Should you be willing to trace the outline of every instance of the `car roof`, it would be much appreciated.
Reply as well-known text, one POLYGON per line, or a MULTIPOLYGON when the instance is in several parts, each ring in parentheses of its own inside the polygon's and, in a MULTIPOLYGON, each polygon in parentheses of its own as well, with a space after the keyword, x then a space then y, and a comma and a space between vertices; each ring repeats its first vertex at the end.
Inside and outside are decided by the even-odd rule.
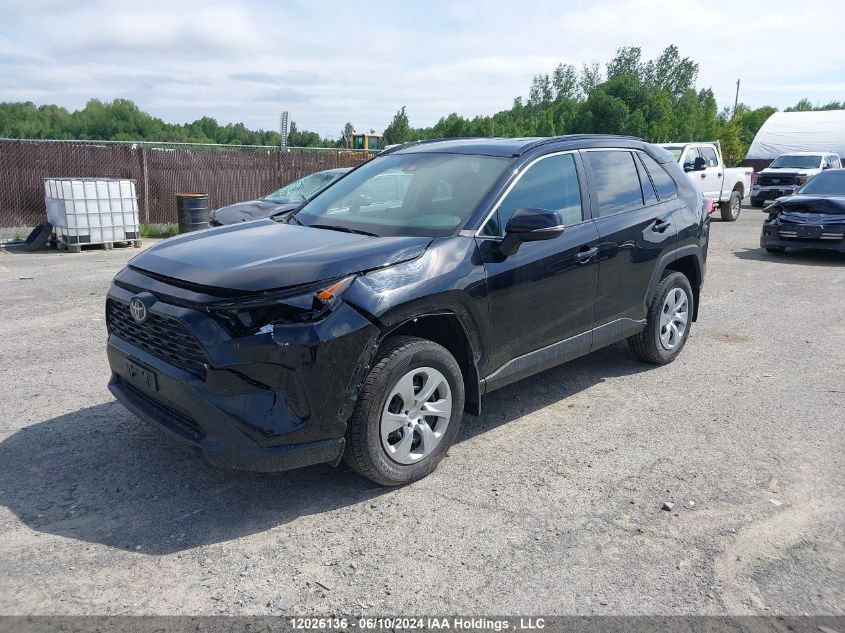
POLYGON ((816 156, 833 154, 833 152, 827 151, 797 151, 793 152, 788 152, 778 155, 781 156, 816 156))
POLYGON ((620 147, 638 149, 655 148, 641 139, 633 137, 597 134, 581 134, 550 137, 488 138, 479 137, 463 138, 433 139, 408 143, 384 151, 380 154, 446 153, 473 154, 506 157, 515 157, 537 148, 546 146, 550 149, 559 150, 598 147, 620 147))

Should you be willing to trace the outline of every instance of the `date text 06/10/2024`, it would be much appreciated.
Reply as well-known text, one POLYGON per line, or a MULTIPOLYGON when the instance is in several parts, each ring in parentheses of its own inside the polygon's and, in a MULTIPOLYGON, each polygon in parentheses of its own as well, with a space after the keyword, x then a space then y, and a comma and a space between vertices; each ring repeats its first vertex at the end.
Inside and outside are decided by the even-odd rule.
POLYGON ((290 618, 289 623, 294 630, 336 630, 340 631, 352 629, 369 630, 416 630, 500 631, 511 630, 541 630, 545 628, 545 620, 541 618, 514 618, 492 619, 477 617, 378 617, 342 618, 320 617, 315 618, 303 617, 290 618))

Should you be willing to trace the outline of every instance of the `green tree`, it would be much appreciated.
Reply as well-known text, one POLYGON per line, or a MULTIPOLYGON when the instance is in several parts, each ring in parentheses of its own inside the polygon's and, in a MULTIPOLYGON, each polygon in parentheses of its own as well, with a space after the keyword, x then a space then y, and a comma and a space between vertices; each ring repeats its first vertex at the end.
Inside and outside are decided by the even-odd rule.
POLYGON ((402 106, 399 111, 395 114, 393 119, 389 125, 384 129, 383 138, 385 144, 394 144, 407 142, 413 138, 405 106, 402 106))

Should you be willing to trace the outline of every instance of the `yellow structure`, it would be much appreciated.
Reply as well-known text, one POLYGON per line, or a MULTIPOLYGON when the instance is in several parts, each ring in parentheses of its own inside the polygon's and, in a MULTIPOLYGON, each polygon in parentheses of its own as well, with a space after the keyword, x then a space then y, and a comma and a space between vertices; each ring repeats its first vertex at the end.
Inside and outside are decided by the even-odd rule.
POLYGON ((347 147, 350 149, 359 149, 377 151, 383 149, 383 140, 382 135, 373 133, 358 133, 353 130, 352 135, 347 140, 347 147))

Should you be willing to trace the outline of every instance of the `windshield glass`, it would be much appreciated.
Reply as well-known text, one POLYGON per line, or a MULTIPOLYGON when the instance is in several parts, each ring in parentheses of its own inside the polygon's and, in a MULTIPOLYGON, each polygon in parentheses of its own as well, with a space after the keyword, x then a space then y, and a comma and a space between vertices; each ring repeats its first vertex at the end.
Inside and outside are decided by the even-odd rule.
POLYGON ((845 169, 822 172, 811 179, 797 191, 798 194, 817 195, 826 195, 845 196, 845 169))
POLYGON ((768 166, 772 168, 799 168, 812 169, 820 167, 821 159, 821 155, 781 155, 768 166))
POLYGON ((480 201, 509 163, 509 158, 473 155, 438 153, 391 154, 377 158, 365 164, 303 206, 293 220, 304 225, 385 236, 448 236, 464 224, 480 201))
POLYGON ((343 172, 317 172, 295 181, 268 195, 264 199, 270 201, 283 203, 287 202, 294 203, 302 202, 341 176, 343 172))

